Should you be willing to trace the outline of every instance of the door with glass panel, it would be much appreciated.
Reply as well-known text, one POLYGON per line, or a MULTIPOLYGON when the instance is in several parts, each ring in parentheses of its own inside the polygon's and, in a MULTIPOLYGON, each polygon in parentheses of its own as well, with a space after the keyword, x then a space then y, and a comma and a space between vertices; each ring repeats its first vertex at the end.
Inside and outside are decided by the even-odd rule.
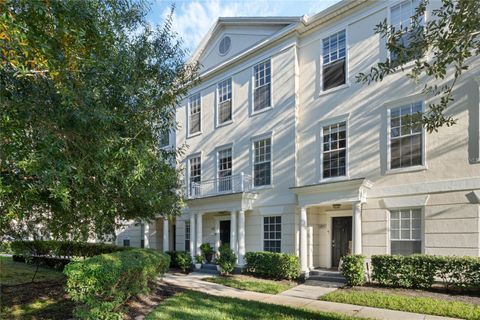
POLYGON ((218 192, 225 192, 232 191, 232 151, 231 147, 226 149, 218 150, 218 192))

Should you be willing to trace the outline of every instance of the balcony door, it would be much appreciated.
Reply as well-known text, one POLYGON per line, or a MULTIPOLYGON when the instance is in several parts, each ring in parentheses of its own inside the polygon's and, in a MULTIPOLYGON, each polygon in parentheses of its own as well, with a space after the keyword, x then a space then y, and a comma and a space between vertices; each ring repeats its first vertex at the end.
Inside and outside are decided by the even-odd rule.
POLYGON ((217 186, 218 192, 227 192, 232 191, 232 169, 233 165, 232 158, 232 148, 227 148, 218 151, 218 179, 217 186))

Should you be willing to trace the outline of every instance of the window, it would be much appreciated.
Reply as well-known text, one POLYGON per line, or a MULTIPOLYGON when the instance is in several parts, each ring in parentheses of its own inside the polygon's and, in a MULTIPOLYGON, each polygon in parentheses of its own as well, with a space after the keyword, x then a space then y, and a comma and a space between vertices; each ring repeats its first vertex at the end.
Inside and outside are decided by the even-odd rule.
POLYGON ((126 247, 130 247, 130 240, 128 239, 123 239, 123 246, 126 247))
POLYGON ((190 195, 198 195, 200 192, 200 186, 199 184, 201 180, 201 159, 199 155, 198 157, 190 158, 189 163, 189 177, 190 191, 190 195))
POLYGON ((190 221, 185 220, 185 251, 190 252, 190 221))
MULTIPOLYGON (((419 0, 408 0, 400 3, 396 5, 391 7, 390 12, 390 21, 393 33, 403 29, 403 33, 400 39, 398 44, 402 47, 408 48, 410 43, 413 39, 413 32, 407 32, 406 29, 410 27, 413 21, 411 16, 415 15, 415 11, 419 4, 419 0)), ((398 60, 400 58, 395 53, 391 52, 390 55, 392 61, 398 60)))
POLYGON ((254 66, 254 105, 253 110, 254 112, 262 110, 271 106, 271 64, 270 60, 269 60, 254 66))
POLYGON ((218 160, 218 191, 228 191, 232 190, 232 148, 220 150, 217 152, 218 160))
POLYGON ((160 147, 163 148, 169 146, 169 133, 168 131, 166 132, 162 132, 160 139, 160 147))
POLYGON ((189 100, 189 133, 192 134, 196 133, 201 131, 201 95, 202 94, 199 93, 192 95, 189 100))
POLYGON ((223 81, 218 84, 217 93, 218 98, 217 107, 218 107, 217 114, 218 124, 222 124, 227 122, 232 121, 232 79, 230 78, 223 81))
POLYGON ((264 217, 264 251, 275 252, 281 252, 281 216, 274 216, 270 217, 264 217))
POLYGON ((390 109, 390 169, 395 169, 419 165, 423 165, 423 130, 421 125, 412 125, 412 116, 422 111, 422 103, 418 102, 390 109))
POLYGON ((417 208, 415 209, 410 209, 392 210, 390 213, 390 228, 391 250, 391 254, 410 255, 410 254, 421 253, 421 209, 417 208))
POLYGON ((322 168, 322 177, 325 178, 337 177, 346 175, 346 157, 347 147, 346 126, 346 122, 343 122, 323 127, 323 131, 322 168))
POLYGON ((254 141, 254 155, 253 159, 254 163, 254 187, 260 186, 269 185, 271 184, 271 138, 254 141))
POLYGON ((323 53, 322 76, 322 87, 324 91, 342 85, 346 83, 346 31, 344 30, 323 39, 323 53))

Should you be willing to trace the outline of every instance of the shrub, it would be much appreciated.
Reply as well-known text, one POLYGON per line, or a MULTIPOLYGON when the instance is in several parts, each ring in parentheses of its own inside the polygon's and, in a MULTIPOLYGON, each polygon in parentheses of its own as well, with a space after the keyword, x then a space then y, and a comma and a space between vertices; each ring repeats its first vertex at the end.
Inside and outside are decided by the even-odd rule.
POLYGON ((410 288, 430 288, 436 279, 440 279, 447 288, 463 289, 480 287, 480 258, 470 257, 455 257, 424 255, 399 256, 397 255, 378 255, 372 257, 372 279, 382 285, 387 286, 410 288))
POLYGON ((361 255, 347 255, 342 258, 342 262, 341 269, 343 275, 346 279, 348 285, 353 286, 359 286, 364 284, 365 280, 365 256, 361 255))
POLYGON ((231 273, 234 269, 236 265, 237 260, 237 256, 235 255, 234 251, 227 246, 222 245, 219 249, 219 253, 220 253, 219 257, 216 259, 216 263, 220 266, 221 272, 223 274, 227 274, 231 273))
POLYGON ((265 252, 247 252, 245 256, 246 264, 246 272, 261 277, 275 279, 296 279, 301 275, 300 263, 298 257, 292 254, 265 252))
POLYGON ((0 253, 9 254, 13 253, 13 251, 11 249, 10 242, 0 242, 0 253))
POLYGON ((131 249, 131 250, 99 255, 80 261, 74 261, 66 266, 64 272, 67 277, 66 289, 71 299, 82 304, 75 309, 74 314, 76 318, 85 319, 122 319, 120 308, 124 302, 134 295, 148 291, 148 282, 154 280, 157 275, 165 273, 168 269, 170 261, 169 256, 149 249, 131 249))
POLYGON ((207 262, 211 262, 213 255, 214 251, 210 244, 208 243, 204 243, 200 245, 200 249, 207 262))
POLYGON ((189 252, 183 251, 167 251, 166 253, 170 256, 171 260, 171 267, 178 268, 182 270, 182 271, 186 273, 191 270, 192 263, 192 259, 189 252))
POLYGON ((195 256, 195 263, 199 264, 203 263, 203 261, 204 257, 202 255, 198 254, 195 256))

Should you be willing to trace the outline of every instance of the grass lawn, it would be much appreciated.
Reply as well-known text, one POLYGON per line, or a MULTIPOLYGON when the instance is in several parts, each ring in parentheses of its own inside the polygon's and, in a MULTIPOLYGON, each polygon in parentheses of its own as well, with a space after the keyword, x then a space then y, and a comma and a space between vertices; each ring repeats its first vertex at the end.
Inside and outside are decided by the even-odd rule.
MULTIPOLYGON (((11 257, 0 256, 0 284, 7 285, 16 285, 30 282, 34 274, 36 266, 24 263, 18 262, 13 262, 11 257)), ((65 278, 62 272, 49 268, 40 267, 35 278, 35 282, 47 281, 54 280, 60 280, 65 278)))
POLYGON ((270 294, 277 294, 286 290, 287 290, 296 285, 295 283, 286 281, 277 281, 261 279, 245 276, 237 276, 227 276, 211 277, 202 279, 202 280, 223 285, 243 290, 251 291, 270 294))
POLYGON ((337 290, 321 297, 320 300, 351 304, 365 306, 419 313, 434 315, 467 319, 480 319, 480 305, 456 301, 449 301, 437 298, 426 297, 410 296, 399 294, 392 294, 380 292, 368 292, 360 290, 337 290))
POLYGON ((285 320, 290 319, 322 319, 326 320, 347 319, 358 319, 350 317, 336 314, 307 311, 303 309, 294 308, 263 303, 254 301, 249 301, 231 298, 213 296, 198 292, 190 291, 185 291, 174 295, 158 305, 155 310, 146 317, 147 320, 162 319, 223 320, 236 319, 234 320, 249 319, 281 319, 285 320))

